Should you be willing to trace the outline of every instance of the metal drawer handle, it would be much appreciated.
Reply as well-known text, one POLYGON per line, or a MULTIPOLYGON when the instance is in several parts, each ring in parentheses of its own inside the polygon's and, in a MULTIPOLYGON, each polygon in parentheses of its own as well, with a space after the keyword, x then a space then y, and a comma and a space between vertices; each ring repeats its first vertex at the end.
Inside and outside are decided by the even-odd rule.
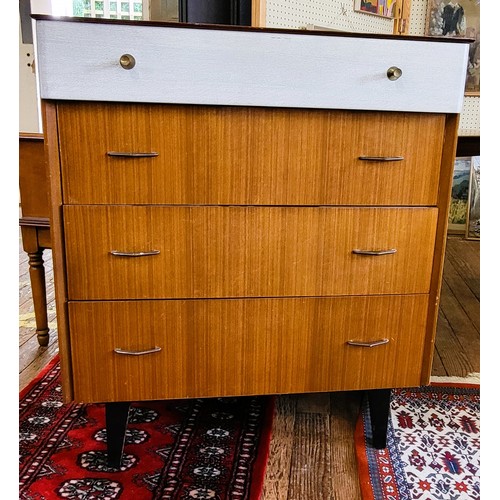
POLYGON ((366 342, 353 340, 348 340, 346 343, 351 346, 364 347, 370 348, 382 345, 389 343, 389 339, 384 338, 379 340, 366 342))
POLYGON ((135 158, 150 157, 155 157, 159 156, 159 152, 127 152, 113 151, 109 151, 108 150, 107 155, 113 157, 135 158))
POLYGON ((116 354, 127 355, 137 356, 149 354, 161 351, 161 347, 154 346, 156 347, 153 348, 148 350, 138 351, 131 351, 123 350, 120 348, 114 348, 114 350, 113 350, 116 354))
POLYGON ((387 76, 389 80, 393 81, 397 80, 401 77, 403 72, 402 71, 401 69, 395 66, 391 66, 387 71, 387 76))
POLYGON ((131 257, 142 257, 147 256, 158 255, 160 252, 160 250, 155 250, 139 252, 126 252, 114 250, 113 250, 109 252, 109 253, 114 256, 131 257))
POLYGON ((388 157, 382 156, 359 156, 359 160, 365 161, 384 162, 395 162, 404 160, 404 156, 386 156, 388 157))
POLYGON ((391 248, 393 249, 381 250, 370 250, 354 249, 353 248, 352 253, 362 255, 378 256, 383 255, 393 254, 397 252, 397 249, 391 248))

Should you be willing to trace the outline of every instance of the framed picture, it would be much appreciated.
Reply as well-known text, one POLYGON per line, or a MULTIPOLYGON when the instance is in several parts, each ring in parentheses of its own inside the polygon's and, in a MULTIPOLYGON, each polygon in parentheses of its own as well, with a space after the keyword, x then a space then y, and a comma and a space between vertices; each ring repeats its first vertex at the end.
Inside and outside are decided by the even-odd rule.
POLYGON ((457 157, 455 162, 452 187, 450 208, 448 224, 448 232, 452 234, 464 234, 466 229, 469 193, 470 177, 472 157, 457 157))
POLYGON ((395 18, 396 0, 355 0, 354 5, 354 10, 358 12, 375 15, 387 18, 395 18))
POLYGON ((468 206, 466 225, 466 239, 480 239, 480 156, 476 156, 471 158, 470 179, 469 185, 468 206))
POLYGON ((431 36, 460 37, 474 40, 470 47, 465 91, 465 95, 479 95, 480 89, 480 0, 460 0, 456 1, 448 0, 429 0, 426 22, 426 35, 431 36))

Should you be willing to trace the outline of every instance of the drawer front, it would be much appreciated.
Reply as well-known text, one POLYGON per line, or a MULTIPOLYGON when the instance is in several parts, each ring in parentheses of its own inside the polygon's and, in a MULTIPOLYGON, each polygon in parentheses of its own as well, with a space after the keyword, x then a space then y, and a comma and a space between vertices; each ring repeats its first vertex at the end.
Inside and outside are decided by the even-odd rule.
POLYGON ((58 109, 64 201, 71 204, 202 204, 217 205, 436 205, 445 117, 444 115, 252 108, 152 105, 60 103, 58 109))
POLYGON ((169 103, 314 108, 442 112, 459 113, 462 109, 469 44, 401 38, 352 37, 300 31, 288 34, 282 31, 187 28, 179 25, 161 27, 141 24, 96 23, 36 20, 37 60, 41 99, 169 103), (135 60, 134 68, 124 69, 120 63, 120 57, 130 53, 135 60), (389 80, 388 71, 392 66, 402 69, 401 78, 389 80))
POLYGON ((428 295, 408 296, 344 297, 338 298, 262 299, 86 302, 69 302, 75 400, 89 402, 249 395, 253 394, 294 393, 410 386, 419 385, 426 323, 428 295), (389 342, 371 348, 351 345, 347 341, 366 343, 382 340, 389 342))
POLYGON ((244 207, 83 206, 64 206, 64 216, 69 300, 117 299, 311 296, 417 293, 428 293, 429 288, 438 209, 431 208, 394 209, 390 208, 244 207), (381 255, 363 255, 357 251, 396 251, 381 255))

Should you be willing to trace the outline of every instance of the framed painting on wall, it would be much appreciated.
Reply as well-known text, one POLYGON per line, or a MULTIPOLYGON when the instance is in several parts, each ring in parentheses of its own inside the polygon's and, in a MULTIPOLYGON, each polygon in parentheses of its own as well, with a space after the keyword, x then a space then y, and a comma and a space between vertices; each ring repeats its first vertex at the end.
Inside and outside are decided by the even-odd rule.
POLYGON ((354 10, 358 12, 375 15, 391 19, 395 17, 396 0, 355 0, 354 5, 354 10))
POLYGON ((455 161, 451 197, 448 225, 448 232, 452 234, 464 234, 466 230, 470 177, 472 157, 458 157, 455 161))
POLYGON ((468 200, 468 205, 466 225, 466 239, 480 239, 480 156, 476 156, 471 159, 470 178, 468 200))
POLYGON ((465 95, 478 96, 480 91, 480 0, 429 0, 427 13, 425 34, 428 36, 439 36, 468 38, 473 40, 470 47, 465 91, 465 95))

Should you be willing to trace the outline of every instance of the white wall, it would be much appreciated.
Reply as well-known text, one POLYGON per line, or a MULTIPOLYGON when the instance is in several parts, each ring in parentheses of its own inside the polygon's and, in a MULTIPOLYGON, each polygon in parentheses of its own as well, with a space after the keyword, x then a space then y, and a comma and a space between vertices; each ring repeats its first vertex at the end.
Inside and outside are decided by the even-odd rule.
MULTIPOLYGON (((42 133, 42 128, 40 114, 34 63, 34 45, 23 43, 21 34, 20 15, 19 17, 19 132, 29 132, 42 133)), ((54 15, 71 15, 72 9, 71 0, 31 0, 31 13, 54 15)))
POLYGON ((33 132, 37 133, 42 131, 39 118, 39 108, 37 96, 36 79, 34 71, 34 48, 32 44, 22 44, 21 30, 19 28, 19 132, 33 132))

